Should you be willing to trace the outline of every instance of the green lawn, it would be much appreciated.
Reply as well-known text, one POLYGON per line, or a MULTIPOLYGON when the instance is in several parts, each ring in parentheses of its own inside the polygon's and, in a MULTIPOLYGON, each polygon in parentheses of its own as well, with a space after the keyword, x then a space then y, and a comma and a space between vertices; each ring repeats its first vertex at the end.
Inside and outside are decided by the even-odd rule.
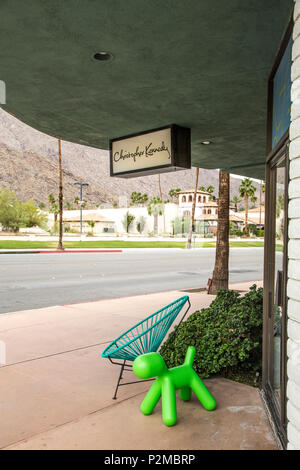
MULTIPOLYGON (((64 248, 74 249, 87 248, 93 249, 124 248, 180 248, 184 249, 186 246, 186 242, 178 241, 128 241, 109 240, 105 241, 64 241, 64 248)), ((53 241, 36 241, 0 240, 0 249, 50 249, 57 248, 57 242, 53 241)), ((264 241, 254 241, 234 241, 230 242, 230 247, 264 247, 264 241)), ((215 247, 217 242, 211 241, 200 243, 196 243, 196 247, 215 247)), ((282 251, 282 245, 276 245, 277 251, 282 251)))

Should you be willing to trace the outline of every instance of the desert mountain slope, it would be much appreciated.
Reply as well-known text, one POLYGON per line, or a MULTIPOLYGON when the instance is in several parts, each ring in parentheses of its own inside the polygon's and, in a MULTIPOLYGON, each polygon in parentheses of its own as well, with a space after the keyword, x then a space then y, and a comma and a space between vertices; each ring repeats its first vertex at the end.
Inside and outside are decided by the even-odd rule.
MULTIPOLYGON (((7 113, 0 108, 0 187, 8 187, 15 190, 20 199, 25 200, 32 198, 38 202, 46 202, 50 193, 57 195, 58 191, 58 144, 55 138, 44 134, 28 126, 7 113)), ((131 179, 111 178, 109 174, 109 156, 107 151, 84 146, 68 142, 62 142, 62 161, 64 173, 64 192, 65 200, 71 201, 80 194, 78 188, 72 184, 76 181, 86 182, 90 185, 84 193, 90 207, 106 202, 118 201, 120 196, 129 196, 133 190, 153 196, 159 194, 157 175, 131 179)), ((161 175, 161 186, 165 200, 171 188, 192 189, 195 183, 195 169, 194 169, 161 175)), ((201 169, 199 180, 199 185, 212 185, 218 188, 218 171, 201 169)), ((240 181, 232 179, 231 194, 237 194, 240 181)))

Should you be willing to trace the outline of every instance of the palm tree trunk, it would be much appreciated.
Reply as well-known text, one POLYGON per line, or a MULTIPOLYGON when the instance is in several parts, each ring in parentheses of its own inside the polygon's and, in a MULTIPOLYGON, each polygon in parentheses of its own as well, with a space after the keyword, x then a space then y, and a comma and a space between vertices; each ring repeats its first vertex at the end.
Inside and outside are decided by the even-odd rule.
POLYGON ((159 188, 160 198, 162 202, 162 191, 161 187, 160 174, 158 174, 158 180, 159 188))
POLYGON ((196 171, 196 179, 194 193, 192 209, 191 221, 189 231, 187 243, 187 249, 189 249, 191 248, 192 238, 193 228, 194 224, 195 212, 196 201, 198 185, 199 172, 199 168, 197 166, 196 171))
POLYGON ((260 181, 260 191, 259 206, 259 220, 260 230, 261 228, 261 217, 262 213, 261 209, 262 199, 262 188, 261 184, 262 184, 260 181))
MULTIPOLYGON (((163 203, 162 196, 163 198, 162 194, 161 183, 160 177, 160 174, 158 174, 158 180, 159 188, 160 198, 163 203)), ((165 234, 166 229, 165 231, 165 215, 163 212, 163 231, 165 234)))
POLYGON ((63 192, 62 171, 62 167, 61 146, 61 140, 59 137, 58 141, 59 147, 59 212, 60 216, 59 221, 59 240, 57 249, 60 250, 64 250, 64 248, 62 243, 63 235, 63 192))
POLYGON ((246 194, 245 199, 245 232, 249 231, 248 230, 248 197, 246 194))
POLYGON ((210 294, 216 294, 221 289, 228 289, 228 285, 229 245, 229 204, 230 182, 230 174, 224 171, 220 170, 219 177, 219 187, 218 210, 218 226, 217 233, 216 254, 215 263, 212 280, 208 292, 210 294))

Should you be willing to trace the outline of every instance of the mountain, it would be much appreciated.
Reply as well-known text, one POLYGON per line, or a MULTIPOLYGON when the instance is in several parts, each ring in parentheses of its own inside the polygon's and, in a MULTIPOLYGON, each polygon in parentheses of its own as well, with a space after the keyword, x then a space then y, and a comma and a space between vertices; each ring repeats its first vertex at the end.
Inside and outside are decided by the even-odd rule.
MULTIPOLYGON (((56 138, 44 134, 21 122, 0 108, 0 188, 9 188, 15 191, 19 199, 24 200, 33 199, 38 203, 47 203, 49 193, 58 194, 58 143, 56 138)), ((133 191, 145 192, 150 196, 159 195, 158 180, 157 175, 129 179, 113 178, 109 176, 109 156, 108 151, 62 141, 62 157, 64 192, 65 201, 73 201, 75 196, 79 196, 79 188, 73 185, 77 181, 88 183, 89 187, 84 190, 84 197, 88 202, 88 207, 94 207, 102 203, 118 202, 119 198, 123 196, 129 197, 133 191)), ((190 170, 184 170, 180 172, 161 174, 161 185, 164 199, 168 199, 168 193, 171 188, 192 189, 195 183, 195 167, 190 170)), ((218 174, 217 170, 200 169, 199 185, 214 185, 217 194, 218 182, 218 174)), ((231 195, 238 194, 239 180, 231 178, 231 195)))
MULTIPOLYGON (((10 149, 5 144, 0 144, 0 189, 7 188, 15 191, 17 198, 25 202, 31 199, 35 200, 38 204, 43 203, 47 205, 48 201, 48 196, 51 192, 57 197, 58 189, 58 164, 46 159, 42 156, 32 151, 21 151, 10 149)), ((113 196, 91 182, 87 189, 84 190, 84 197, 88 202, 88 207, 94 207, 99 204, 104 203, 111 203, 115 200, 113 196)), ((75 197, 79 196, 79 188, 73 184, 78 180, 69 170, 63 170, 64 200, 73 202, 75 197)))

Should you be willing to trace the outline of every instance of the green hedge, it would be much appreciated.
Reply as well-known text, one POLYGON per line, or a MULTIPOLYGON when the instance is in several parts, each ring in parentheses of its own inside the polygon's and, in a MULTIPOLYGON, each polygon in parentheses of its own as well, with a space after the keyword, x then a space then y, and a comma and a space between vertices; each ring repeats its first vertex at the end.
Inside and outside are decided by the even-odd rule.
POLYGON ((210 306, 194 313, 171 333, 159 351, 164 358, 168 367, 175 367, 183 363, 188 346, 193 345, 196 349, 194 368, 201 377, 208 377, 213 374, 220 373, 238 368, 244 370, 259 371, 261 367, 262 346, 263 298, 263 289, 253 285, 248 293, 243 296, 234 291, 220 290, 215 299, 210 306))

